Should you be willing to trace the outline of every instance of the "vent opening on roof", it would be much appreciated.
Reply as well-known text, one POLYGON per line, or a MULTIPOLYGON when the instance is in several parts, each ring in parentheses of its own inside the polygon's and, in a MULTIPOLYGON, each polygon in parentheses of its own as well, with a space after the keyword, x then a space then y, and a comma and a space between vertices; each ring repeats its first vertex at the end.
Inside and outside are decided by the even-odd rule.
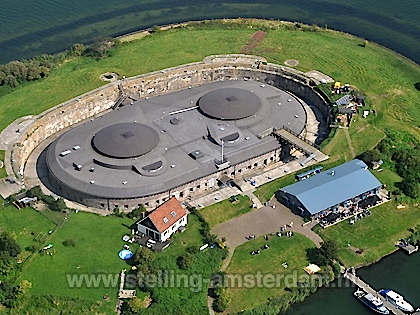
POLYGON ((164 223, 168 223, 169 221, 167 217, 164 217, 163 219, 164 223))
POLYGON ((130 138, 134 136, 134 133, 130 131, 128 131, 121 134, 121 136, 125 139, 126 139, 130 138))
POLYGON ((71 151, 69 150, 64 150, 66 151, 62 151, 60 154, 61 157, 65 156, 71 153, 71 151))

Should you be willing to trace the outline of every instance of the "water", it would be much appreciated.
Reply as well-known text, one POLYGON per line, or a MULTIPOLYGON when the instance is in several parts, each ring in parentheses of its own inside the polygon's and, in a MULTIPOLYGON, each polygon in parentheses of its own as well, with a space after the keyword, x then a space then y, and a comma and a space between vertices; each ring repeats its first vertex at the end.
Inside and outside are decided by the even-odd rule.
POLYGON ((397 51, 420 64, 420 21, 418 17, 420 10, 420 1, 416 0, 397 1, 393 0, 349 0, 345 1, 325 0, 301 0, 297 1, 283 0, 232 0, 228 1, 216 0, 106 0, 97 1, 91 0, 45 0, 41 1, 25 0, 2 0, 0 12, 0 64, 15 59, 29 58, 42 53, 53 53, 67 49, 74 43, 79 42, 88 43, 98 37, 107 35, 114 36, 156 25, 197 19, 231 17, 255 17, 280 19, 315 24, 351 33, 379 43, 397 51))
MULTIPOLYGON (((359 277, 376 289, 387 288, 392 289, 404 296, 406 300, 412 304, 415 308, 420 307, 420 277, 418 273, 420 262, 420 253, 416 253, 410 256, 400 251, 396 253, 384 258, 379 263, 358 270, 357 273, 359 277)), ((286 315, 302 315, 306 314, 317 315, 350 315, 354 314, 367 315, 375 314, 351 295, 356 288, 322 288, 303 302, 303 303, 292 306, 286 315)))

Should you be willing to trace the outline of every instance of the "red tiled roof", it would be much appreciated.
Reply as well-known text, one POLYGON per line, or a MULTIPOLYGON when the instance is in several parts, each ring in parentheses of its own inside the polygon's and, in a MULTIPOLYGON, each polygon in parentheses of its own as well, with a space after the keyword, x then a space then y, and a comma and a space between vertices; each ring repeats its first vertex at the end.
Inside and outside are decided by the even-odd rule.
POLYGON ((174 197, 173 197, 167 201, 163 204, 154 210, 148 217, 152 222, 160 233, 162 233, 179 220, 187 214, 184 208, 179 204, 178 200, 174 197))

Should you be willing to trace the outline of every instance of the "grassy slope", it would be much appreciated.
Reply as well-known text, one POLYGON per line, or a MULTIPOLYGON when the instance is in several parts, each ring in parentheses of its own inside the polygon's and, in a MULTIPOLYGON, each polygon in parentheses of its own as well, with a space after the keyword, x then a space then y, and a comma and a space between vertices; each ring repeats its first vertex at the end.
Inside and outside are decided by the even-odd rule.
POLYGON ((100 74, 108 71, 112 71, 127 77, 186 63, 200 61, 207 55, 224 53, 237 52, 252 34, 251 30, 239 30, 232 32, 228 30, 191 31, 187 32, 178 31, 161 33, 157 36, 149 36, 138 41, 123 44, 113 52, 113 57, 96 61, 89 58, 80 58, 71 60, 45 79, 18 89, 12 93, 0 98, 0 117, 4 118, 0 122, 0 131, 18 117, 33 114, 39 114, 45 110, 86 92, 105 84, 99 78, 100 74))
MULTIPOLYGON (((255 275, 257 271, 263 274, 272 274, 278 276, 283 276, 290 275, 296 272, 297 277, 302 274, 304 274, 303 267, 307 266, 308 262, 306 255, 306 249, 314 247, 314 244, 307 238, 300 234, 295 233, 292 238, 274 236, 267 241, 262 237, 246 243, 236 248, 231 262, 226 270, 227 274, 242 275, 250 274, 255 275), (259 255, 250 256, 250 252, 261 247, 265 244, 270 244, 270 249, 261 251, 259 255), (287 270, 281 265, 287 261, 288 267, 287 270)), ((274 288, 254 286, 250 288, 229 288, 227 293, 231 300, 229 307, 230 311, 235 312, 261 304, 267 301, 267 299, 278 296, 284 293, 285 283, 281 281, 274 288)), ((288 285, 294 285, 294 282, 288 285)))

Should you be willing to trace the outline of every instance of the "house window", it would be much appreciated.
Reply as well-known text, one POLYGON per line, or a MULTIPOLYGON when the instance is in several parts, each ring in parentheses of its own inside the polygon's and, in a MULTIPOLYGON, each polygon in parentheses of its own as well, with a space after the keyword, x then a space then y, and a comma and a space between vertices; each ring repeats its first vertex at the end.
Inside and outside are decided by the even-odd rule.
POLYGON ((197 189, 200 189, 200 185, 197 185, 197 189))
POLYGON ((149 206, 149 202, 146 202, 145 205, 147 208, 149 206))
POLYGON ((184 192, 180 192, 179 196, 180 194, 180 197, 182 197, 184 196, 184 192))
POLYGON ((104 203, 102 203, 99 205, 103 208, 104 207, 104 203))
MULTIPOLYGON (((258 163, 254 163, 254 167, 257 167, 258 165, 258 163)), ((267 161, 266 159, 265 161, 267 161)))
POLYGON ((129 208, 128 207, 127 203, 126 205, 124 205, 125 208, 129 208))

